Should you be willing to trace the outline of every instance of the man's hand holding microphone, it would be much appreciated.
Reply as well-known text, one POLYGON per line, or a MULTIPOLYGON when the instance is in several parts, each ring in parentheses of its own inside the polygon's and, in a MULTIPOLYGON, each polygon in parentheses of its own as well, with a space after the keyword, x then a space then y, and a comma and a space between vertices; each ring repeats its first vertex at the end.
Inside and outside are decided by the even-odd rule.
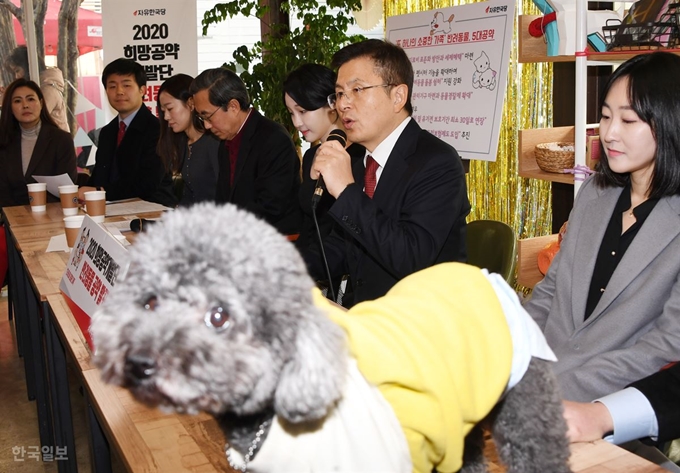
POLYGON ((341 130, 337 129, 332 131, 326 140, 319 148, 316 154, 310 173, 310 177, 317 180, 317 185, 313 199, 313 207, 315 207, 323 192, 327 192, 337 199, 348 185, 354 182, 351 165, 351 158, 345 149, 346 143, 346 134, 341 130))

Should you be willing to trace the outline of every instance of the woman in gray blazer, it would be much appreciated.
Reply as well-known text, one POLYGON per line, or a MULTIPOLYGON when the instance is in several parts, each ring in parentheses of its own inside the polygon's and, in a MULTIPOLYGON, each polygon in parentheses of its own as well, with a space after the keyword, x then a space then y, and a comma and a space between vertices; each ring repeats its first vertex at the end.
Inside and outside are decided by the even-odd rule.
POLYGON ((676 79, 680 76, 680 57, 662 52, 633 57, 614 72, 605 89, 601 106, 600 137, 603 153, 595 175, 585 182, 576 198, 562 245, 543 281, 535 287, 531 300, 524 306, 538 323, 559 360, 554 366, 564 399, 575 401, 589 401, 615 391, 658 370, 665 364, 680 359, 680 93, 676 79))
MULTIPOLYGON (((40 87, 34 82, 21 78, 10 84, 4 94, 2 108, 3 112, 0 118, 0 207, 8 206, 25 205, 29 203, 26 184, 35 182, 32 176, 37 175, 55 176, 67 173, 74 183, 77 177, 76 158, 74 144, 70 134, 58 128, 47 110, 40 87)), ((58 202, 58 198, 48 194, 48 200, 58 202)))

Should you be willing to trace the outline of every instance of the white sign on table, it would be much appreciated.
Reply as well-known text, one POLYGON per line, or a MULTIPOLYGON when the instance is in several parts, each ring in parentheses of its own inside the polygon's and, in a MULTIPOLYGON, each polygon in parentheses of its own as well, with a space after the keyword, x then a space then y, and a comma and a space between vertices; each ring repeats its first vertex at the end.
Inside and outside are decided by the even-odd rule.
POLYGON ((508 0, 490 0, 490 1, 391 17, 387 19, 387 39, 403 48, 412 61, 414 72, 414 85, 412 95, 413 117, 421 127, 453 146, 464 159, 495 161, 496 157, 513 33, 515 3, 508 0))
POLYGON ((155 115, 158 89, 163 82, 170 77, 179 73, 184 73, 193 76, 197 75, 197 32, 196 28, 197 10, 196 2, 188 1, 144 0, 102 0, 102 17, 104 61, 108 63, 118 58, 126 58, 136 61, 144 67, 147 77, 147 91, 145 103, 155 115))
POLYGON ((91 317, 115 285, 117 278, 123 277, 127 271, 129 263, 127 256, 127 251, 119 241, 112 235, 86 215, 83 222, 60 283, 60 288, 75 318, 90 346, 92 345, 88 330, 91 317))

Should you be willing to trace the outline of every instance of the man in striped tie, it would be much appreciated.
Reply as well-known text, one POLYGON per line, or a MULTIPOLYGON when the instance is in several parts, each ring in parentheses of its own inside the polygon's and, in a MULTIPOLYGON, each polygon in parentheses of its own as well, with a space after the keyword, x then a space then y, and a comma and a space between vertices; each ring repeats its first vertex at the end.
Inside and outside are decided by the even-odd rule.
MULTIPOLYGON (((414 72, 411 63, 402 48, 385 41, 373 39, 350 45, 337 52, 333 59, 333 66, 338 69, 336 92, 328 97, 329 105, 338 111, 350 141, 366 147, 366 156, 352 167, 350 157, 338 141, 328 141, 319 148, 310 174, 313 179, 323 176, 327 191, 337 199, 329 212, 339 225, 323 242, 330 275, 333 280, 348 272, 353 291, 353 300, 346 304, 347 296, 342 303, 348 305, 382 296, 399 280, 416 271, 444 261, 466 261, 466 217, 470 210, 462 163, 455 149, 421 128, 412 118, 411 98, 414 72)), ((327 279, 322 257, 310 251, 303 254, 312 275, 318 279, 327 279)))

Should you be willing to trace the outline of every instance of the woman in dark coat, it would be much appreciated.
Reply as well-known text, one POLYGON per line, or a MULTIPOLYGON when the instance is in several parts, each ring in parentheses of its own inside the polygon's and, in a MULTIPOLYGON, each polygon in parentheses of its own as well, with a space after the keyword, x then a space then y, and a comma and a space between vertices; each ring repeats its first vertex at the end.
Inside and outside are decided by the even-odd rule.
MULTIPOLYGON (((67 173, 72 181, 76 181, 77 174, 75 149, 72 137, 55 124, 46 107, 40 87, 35 82, 20 78, 9 84, 4 94, 0 119, 0 206, 28 205, 27 184, 36 182, 32 176, 55 176, 67 173)), ((48 201, 58 201, 58 197, 48 194, 48 201)))

